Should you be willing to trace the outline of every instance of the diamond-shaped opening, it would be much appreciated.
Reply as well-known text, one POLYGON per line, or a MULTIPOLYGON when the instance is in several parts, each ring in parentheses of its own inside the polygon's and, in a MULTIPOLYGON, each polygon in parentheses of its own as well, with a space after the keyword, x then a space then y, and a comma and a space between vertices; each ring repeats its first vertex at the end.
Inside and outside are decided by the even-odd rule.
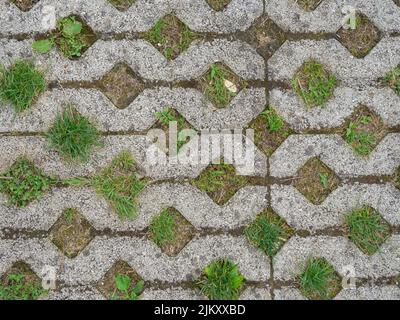
POLYGON ((324 258, 309 258, 306 262, 302 272, 298 278, 298 282, 300 290, 305 297, 311 300, 331 300, 341 291, 342 287, 341 283, 342 281, 340 276, 329 262, 324 258))
POLYGON ((230 164, 220 163, 222 164, 210 164, 196 179, 192 180, 192 184, 201 190, 207 193, 212 200, 219 205, 223 205, 229 201, 236 193, 240 189, 248 184, 248 177, 237 175, 234 166, 230 164))
POLYGON ((49 238, 58 248, 63 254, 70 258, 75 258, 90 242, 93 239, 95 230, 85 218, 75 209, 69 208, 63 212, 62 216, 60 217, 50 229, 49 238))
POLYGON ((180 212, 175 209, 170 207, 163 210, 161 212, 158 216, 154 218, 150 225, 149 232, 150 238, 161 248, 163 252, 170 256, 175 256, 193 239, 195 232, 195 228, 184 218, 180 212))
POLYGON ((257 147, 268 156, 271 156, 275 151, 293 132, 289 126, 277 112, 273 108, 269 107, 261 113, 250 125, 250 128, 254 130, 254 141, 257 147))
POLYGON ((0 100, 1 106, 5 105, 9 105, 13 111, 15 115, 23 114, 25 112, 38 101, 39 96, 47 89, 47 83, 46 83, 44 70, 40 68, 36 68, 33 62, 28 60, 15 60, 8 69, 1 65, 0 78, 0 91, 1 89, 0 100))
POLYGON ((55 180, 45 175, 42 171, 35 167, 33 163, 25 157, 21 157, 11 166, 9 170, 2 174, 0 174, 0 191, 8 195, 8 204, 20 207, 26 207, 29 203, 42 197, 45 191, 50 189, 55 180))
POLYGON ((393 0, 396 5, 400 6, 400 0, 393 0))
POLYGON ((81 57, 88 48, 94 44, 97 40, 97 36, 94 32, 82 18, 76 15, 71 15, 66 17, 59 19, 57 23, 57 29, 52 36, 55 38, 55 42, 58 49, 66 58, 73 59, 77 59, 81 57))
POLYGON ((391 227, 376 210, 368 206, 365 206, 361 208, 355 209, 345 217, 345 224, 348 238, 364 253, 368 255, 371 255, 378 251, 380 247, 389 237, 391 233, 391 227))
POLYGON ((109 269, 101 280, 97 284, 97 288, 107 299, 116 300, 135 300, 139 299, 141 293, 143 292, 144 282, 140 275, 127 263, 124 261, 119 260, 109 269))
POLYGON ((315 60, 311 60, 304 63, 299 69, 292 80, 292 86, 294 90, 304 102, 307 107, 313 107, 322 106, 332 97, 334 90, 338 83, 336 76, 331 73, 323 64, 315 60))
POLYGON ((121 219, 133 219, 137 217, 139 208, 137 202, 137 197, 140 193, 148 184, 148 180, 141 169, 136 163, 129 151, 124 151, 114 158, 112 162, 97 175, 92 178, 91 184, 99 194, 105 197, 110 203, 112 207, 121 219))
POLYGON ((395 278, 393 282, 394 282, 394 284, 398 286, 400 289, 400 274, 398 274, 395 278))
POLYGON ((384 79, 385 84, 387 85, 394 90, 395 93, 400 96, 400 65, 397 66, 397 67, 386 75, 384 79))
POLYGON ((378 44, 382 36, 380 31, 365 15, 361 13, 357 13, 356 18, 355 29, 350 28, 346 30, 343 26, 337 33, 338 40, 351 52, 351 54, 358 58, 363 58, 368 55, 371 50, 378 44))
POLYGON ((144 89, 145 87, 143 82, 140 77, 136 75, 134 71, 127 65, 124 63, 119 63, 113 67, 113 69, 109 72, 101 79, 100 84, 100 88, 105 95, 112 101, 115 106, 121 109, 127 108, 144 89))
POLYGON ((286 38, 283 31, 274 21, 263 15, 259 18, 257 20, 249 30, 250 39, 253 45, 257 50, 264 58, 268 60, 281 46, 285 42, 286 38))
MULTIPOLYGON (((166 144, 169 144, 170 124, 176 123, 177 135, 177 152, 179 152, 185 144, 189 142, 191 138, 197 134, 196 130, 193 127, 179 112, 172 108, 168 107, 163 110, 156 113, 157 122, 151 128, 158 129, 162 129, 165 134, 166 144), (183 132, 183 130, 192 130, 192 132, 187 131, 183 132)), ((169 145, 164 145, 164 141, 159 141, 154 141, 160 149, 167 153, 169 152, 169 145)))
POLYGON ((314 11, 322 2, 324 0, 295 0, 296 3, 304 10, 308 12, 314 11))
POLYGON ((200 291, 211 300, 238 300, 244 288, 245 279, 238 268, 238 267, 230 258, 221 258, 212 262, 205 268, 201 277, 197 282, 197 287, 199 287, 200 291))
POLYGON ((95 148, 101 146, 99 133, 97 129, 90 120, 80 114, 73 105, 67 105, 64 110, 57 115, 56 120, 52 127, 48 131, 47 136, 50 146, 56 150, 66 161, 87 161, 95 148))
POLYGON ((170 14, 159 20, 153 28, 147 32, 142 34, 142 37, 148 41, 169 60, 173 60, 188 49, 193 41, 199 38, 199 35, 194 32, 174 15, 170 14))
POLYGON ((328 196, 332 192, 338 187, 340 181, 336 174, 318 158, 314 157, 307 161, 305 165, 298 171, 297 175, 294 180, 293 186, 311 202, 317 205, 321 204, 328 196))
POLYGON ((36 300, 41 297, 48 293, 42 287, 41 280, 31 268, 29 265, 22 261, 20 261, 13 264, 2 276, 0 280, 0 300, 36 300))
POLYGON ((20 10, 26 12, 32 9, 40 0, 11 0, 11 2, 17 6, 20 10))
POLYGON ((393 178, 393 182, 396 187, 400 190, 400 166, 396 171, 396 172, 393 178))
POLYGON ((137 0, 108 0, 110 3, 120 11, 125 11, 129 9, 135 2, 137 0))
POLYGON ((346 123, 346 127, 343 133, 343 137, 347 143, 349 143, 354 150, 359 154, 363 156, 370 154, 386 135, 387 129, 381 118, 374 112, 364 106, 359 106, 350 118, 346 123))
POLYGON ((216 11, 221 11, 225 9, 232 1, 233 0, 206 0, 209 6, 216 11))
POLYGON ((257 217, 245 230, 245 234, 250 242, 270 257, 273 257, 290 237, 293 233, 293 230, 288 226, 286 222, 271 209, 268 209, 257 216, 257 217))
POLYGON ((247 83, 233 72, 226 64, 222 63, 216 63, 211 65, 207 72, 203 75, 199 81, 200 90, 202 91, 207 99, 213 103, 216 107, 221 108, 226 107, 239 93, 243 89, 247 86, 247 83))

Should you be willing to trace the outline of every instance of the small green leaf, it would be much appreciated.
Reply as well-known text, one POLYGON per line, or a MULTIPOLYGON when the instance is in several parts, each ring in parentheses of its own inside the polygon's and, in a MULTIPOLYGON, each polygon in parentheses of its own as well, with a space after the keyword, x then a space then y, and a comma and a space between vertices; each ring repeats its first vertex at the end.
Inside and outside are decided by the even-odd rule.
POLYGON ((53 40, 51 39, 45 39, 43 40, 39 40, 35 41, 32 45, 32 48, 36 51, 42 54, 46 54, 47 53, 53 48, 54 44, 53 40))
POLYGON ((82 29, 82 23, 73 19, 69 19, 63 22, 63 34, 67 37, 73 37, 81 33, 82 29))
POLYGON ((132 290, 132 294, 133 293, 137 295, 143 290, 144 285, 144 281, 142 280, 138 281, 138 282, 132 290))
POLYGON ((131 284, 131 279, 126 275, 117 275, 115 278, 115 282, 117 289, 124 292, 128 290, 131 284))

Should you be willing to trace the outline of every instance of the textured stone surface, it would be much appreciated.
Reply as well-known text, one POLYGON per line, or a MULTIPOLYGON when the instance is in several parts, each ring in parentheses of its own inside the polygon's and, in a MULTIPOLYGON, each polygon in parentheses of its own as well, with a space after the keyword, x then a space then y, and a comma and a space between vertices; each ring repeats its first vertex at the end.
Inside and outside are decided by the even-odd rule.
MULTIPOLYGON (((46 267, 54 267, 58 290, 51 290, 44 299, 57 300, 82 299, 106 299, 95 286, 117 260, 126 261, 146 282, 140 299, 207 299, 193 285, 207 265, 216 259, 227 257, 237 264, 247 281, 239 299, 271 300, 305 299, 296 281, 309 257, 325 258, 340 276, 346 277, 351 269, 357 287, 342 289, 334 299, 400 299, 400 194, 397 170, 400 166, 400 98, 382 79, 400 63, 400 7, 392 0, 323 0, 314 10, 306 11, 293 0, 232 0, 226 7, 215 10, 204 0, 136 0, 127 10, 119 10, 106 0, 39 0, 34 6, 23 11, 8 0, 0 0, 0 64, 8 67, 19 59, 30 59, 37 68, 44 71, 48 87, 28 110, 17 115, 9 104, 0 106, 0 172, 5 172, 20 156, 25 156, 48 175, 62 179, 95 176, 124 150, 134 158, 139 171, 149 179, 149 183, 137 197, 138 215, 134 220, 121 220, 107 199, 90 187, 56 185, 23 208, 9 206, 7 194, 0 193, 0 277, 17 261, 25 261, 39 277, 44 278, 46 267), (254 163, 232 163, 237 172, 249 181, 223 205, 219 205, 191 183, 214 161, 224 157, 223 148, 214 151, 205 163, 194 163, 189 151, 199 148, 201 130, 221 131, 238 130, 243 136, 255 119, 267 135, 276 130, 282 139, 268 156, 256 147, 254 163), (67 104, 71 104, 97 127, 101 136, 101 145, 95 148, 86 162, 68 163, 49 145, 45 135, 67 104), (78 13, 99 38, 79 59, 68 60, 55 48, 45 55, 32 50, 32 42, 51 30, 43 24, 48 8, 53 8, 57 19, 78 13), (348 213, 364 206, 376 209, 390 226, 391 234, 375 254, 367 256, 347 237, 344 219, 348 213), (329 100, 323 107, 308 108, 293 90, 291 80, 298 69, 309 60, 318 60, 337 77, 338 84, 329 100), (175 257, 168 256, 150 238, 148 228, 161 209, 173 207, 194 227, 193 237, 175 257), (271 209, 293 229, 293 234, 273 258, 267 256, 248 241, 242 231, 261 213, 271 209), (357 59, 338 40, 337 33, 342 27, 344 5, 351 5, 379 30, 380 42, 363 58, 357 59), (51 242, 51 228, 68 208, 76 209, 92 228, 93 239, 73 258, 68 258, 51 242), (173 60, 169 60, 154 46, 144 39, 143 33, 150 31, 160 19, 172 13, 196 34, 195 40, 173 60), (168 107, 177 111, 197 132, 168 163, 166 153, 154 144, 150 134, 159 118, 159 113, 168 107), (346 128, 354 112, 362 105, 380 117, 386 134, 368 156, 359 156, 344 139, 346 128), (335 189, 315 205, 294 187, 304 164, 317 157, 337 176, 335 189), (212 65, 225 65, 242 80, 240 87, 223 109, 208 100, 203 78, 212 65), (109 71, 122 64, 136 79, 120 84, 130 76, 110 78, 119 88, 103 87, 109 71), (267 105, 274 109, 289 133, 285 136, 274 128, 267 105), (167 162, 163 164, 153 164, 154 155, 167 162)), ((223 141, 223 137, 209 142, 213 148, 223 141)), ((250 137, 245 137, 246 149, 254 146, 250 137)))

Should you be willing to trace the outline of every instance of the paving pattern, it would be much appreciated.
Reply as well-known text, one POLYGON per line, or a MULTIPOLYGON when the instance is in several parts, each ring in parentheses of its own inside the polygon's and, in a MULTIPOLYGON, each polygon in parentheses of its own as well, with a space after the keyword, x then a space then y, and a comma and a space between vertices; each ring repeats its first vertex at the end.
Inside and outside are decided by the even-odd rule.
MULTIPOLYGON (((106 200, 89 187, 55 187, 23 208, 8 206, 6 194, 0 194, 0 276, 18 261, 25 261, 40 277, 45 265, 57 267, 57 290, 50 292, 48 299, 104 299, 96 285, 118 260, 126 261, 146 282, 141 299, 205 299, 191 284, 209 263, 220 257, 229 257, 236 263, 247 281, 240 299, 304 299, 295 279, 309 256, 324 257, 341 277, 347 277, 346 267, 353 266, 357 288, 341 290, 335 299, 400 299, 400 191, 394 183, 400 164, 400 97, 390 87, 382 85, 381 79, 400 64, 400 8, 397 1, 389 0, 324 0, 315 10, 307 12, 293 0, 232 0, 224 10, 216 11, 204 0, 138 0, 126 11, 118 10, 106 0, 41 0, 25 13, 8 0, 0 0, 0 62, 7 66, 19 59, 32 59, 38 67, 46 67, 46 77, 49 87, 29 110, 16 116, 8 105, 0 109, 0 172, 4 172, 14 164, 20 156, 25 156, 48 175, 66 179, 93 175, 106 166, 121 152, 127 150, 152 182, 139 195, 139 214, 135 220, 121 220, 106 200), (170 105, 196 129, 246 129, 268 105, 272 106, 294 132, 269 156, 256 146, 255 167, 250 184, 239 190, 225 205, 219 205, 208 195, 191 184, 189 180, 198 177, 209 164, 187 165, 170 163, 164 166, 146 163, 146 152, 152 144, 146 134, 157 122, 156 113, 170 105), (49 147, 44 134, 54 122, 58 113, 70 101, 79 113, 91 119, 102 133, 102 145, 86 163, 68 163, 49 147), (57 18, 78 14, 99 38, 78 60, 68 60, 56 49, 45 55, 36 54, 31 47, 36 35, 46 33, 42 26, 42 11, 45 6, 54 6, 57 18), (309 59, 319 60, 340 80, 332 97, 323 108, 308 109, 289 85, 297 70, 309 59), (391 225, 391 235, 372 256, 365 254, 347 237, 343 228, 345 215, 355 209, 366 205, 373 208, 391 225), (195 229, 194 238, 175 256, 167 256, 147 235, 147 228, 154 217, 167 207, 175 207, 195 229), (336 33, 341 27, 342 9, 347 3, 366 16, 380 30, 381 40, 364 59, 356 59, 337 39, 336 33), (140 35, 152 28, 159 19, 171 13, 202 37, 174 60, 169 60, 140 35), (360 104, 366 106, 381 118, 387 133, 367 157, 357 155, 339 131, 360 104), (270 258, 248 241, 242 230, 267 208, 272 208, 295 232, 275 256, 270 258), (67 258, 49 239, 50 229, 67 208, 76 208, 93 229, 93 240, 74 258, 67 258), (195 85, 214 62, 222 62, 248 84, 225 108, 216 108, 195 85), (311 159, 318 157, 339 179, 339 184, 321 204, 313 204, 292 183, 300 169, 311 159), (117 108, 97 84, 119 63, 127 64, 145 87, 125 109, 117 108), (263 30, 266 21, 275 27, 263 30)), ((237 174, 246 175, 246 169, 234 163, 237 174)))

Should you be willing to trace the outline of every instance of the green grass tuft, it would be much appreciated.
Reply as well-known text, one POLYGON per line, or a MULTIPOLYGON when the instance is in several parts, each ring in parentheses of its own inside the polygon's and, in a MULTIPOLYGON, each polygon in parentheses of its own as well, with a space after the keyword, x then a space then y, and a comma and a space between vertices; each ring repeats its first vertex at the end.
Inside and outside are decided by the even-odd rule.
POLYGON ((21 113, 30 107, 41 92, 46 91, 46 84, 43 73, 36 70, 34 66, 30 62, 22 61, 16 61, 8 70, 0 65, 0 102, 5 103, 10 103, 16 113, 21 113))
POLYGON ((269 106, 266 110, 261 113, 261 114, 265 119, 267 123, 267 129, 272 133, 277 132, 284 128, 285 124, 283 119, 275 110, 270 107, 269 106))
POLYGON ((390 227, 375 210, 368 207, 363 207, 363 208, 354 210, 348 215, 346 217, 346 223, 348 230, 348 237, 365 253, 370 255, 376 252, 382 244, 390 235, 390 227))
POLYGON ((9 195, 9 204, 19 207, 24 207, 32 201, 42 197, 43 193, 50 188, 55 181, 51 178, 45 176, 43 172, 36 168, 30 161, 25 158, 20 158, 9 170, 0 176, 0 191, 9 195))
POLYGON ((213 262, 205 268, 203 278, 198 282, 201 292, 212 300, 237 300, 240 295, 240 291, 245 280, 244 278, 240 273, 237 266, 230 259, 220 259, 213 262))
POLYGON ((396 94, 400 95, 400 64, 399 66, 394 69, 394 70, 387 74, 385 78, 385 82, 396 92, 396 94))
POLYGON ((328 300, 334 298, 341 288, 341 283, 340 278, 333 267, 323 258, 310 258, 307 262, 304 270, 299 279, 300 285, 301 290, 304 296, 312 300, 328 300))
POLYGON ((245 229, 245 234, 250 241, 259 248, 270 257, 274 256, 288 239, 292 233, 292 231, 289 226, 285 223, 283 219, 276 215, 271 212, 267 212, 259 215, 254 222, 245 229))
POLYGON ((294 90, 303 100, 306 105, 310 107, 321 106, 326 103, 333 93, 333 91, 338 82, 335 76, 329 73, 322 64, 313 60, 304 64, 296 74, 292 82, 292 86, 294 90))
POLYGON ((137 196, 144 188, 147 184, 146 181, 138 179, 135 169, 134 161, 128 152, 123 152, 115 159, 113 161, 109 167, 104 170, 101 174, 92 179, 91 184, 94 186, 98 193, 102 195, 110 201, 121 219, 132 219, 136 217, 138 209, 137 204, 135 200, 137 196))
POLYGON ((62 113, 58 115, 55 123, 47 134, 47 137, 51 146, 57 150, 64 158, 68 159, 84 161, 87 160, 94 146, 100 146, 99 139, 99 134, 96 128, 86 118, 81 115, 72 107, 68 106, 62 113))
POLYGON ((351 144, 356 152, 363 156, 367 155, 372 151, 375 144, 376 140, 373 134, 367 132, 361 131, 357 131, 358 127, 355 123, 351 122, 346 130, 345 138, 348 143, 351 144))
POLYGON ((75 216, 76 216, 77 212, 75 209, 69 208, 64 212, 65 221, 66 220, 68 224, 72 224, 73 221, 75 216))
POLYGON ((176 223, 174 218, 169 212, 169 208, 162 210, 159 216, 155 218, 152 222, 150 226, 150 234, 152 239, 158 246, 162 246, 164 243, 174 241, 176 237, 176 223))
POLYGON ((170 122, 177 122, 178 132, 184 129, 185 125, 185 120, 186 119, 181 116, 177 116, 173 109, 169 108, 167 108, 162 111, 158 112, 156 112, 156 117, 161 121, 162 125, 168 127, 170 122))
POLYGON ((86 178, 75 178, 63 180, 64 184, 78 187, 89 186, 95 188, 96 192, 106 198, 111 204, 121 219, 132 219, 136 217, 138 209, 136 198, 141 191, 147 186, 147 180, 143 179, 139 179, 136 172, 135 163, 129 152, 123 152, 113 160, 111 164, 98 175, 86 178))

